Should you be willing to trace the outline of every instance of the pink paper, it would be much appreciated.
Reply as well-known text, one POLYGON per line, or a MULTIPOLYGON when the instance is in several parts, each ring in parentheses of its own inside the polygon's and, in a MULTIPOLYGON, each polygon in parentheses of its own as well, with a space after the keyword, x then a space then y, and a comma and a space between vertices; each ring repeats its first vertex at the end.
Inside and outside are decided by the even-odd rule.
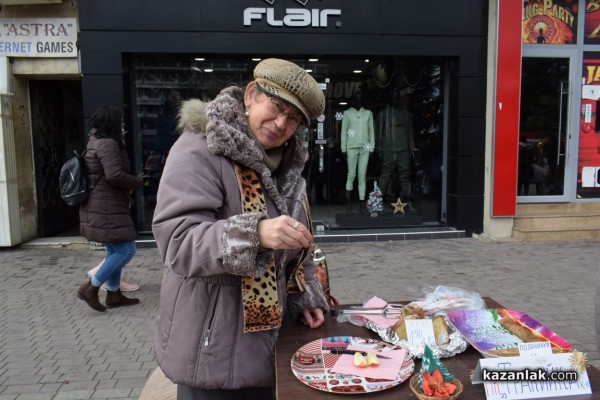
MULTIPOLYGON (((390 359, 386 359, 378 357, 379 365, 362 367, 355 367, 353 361, 353 355, 347 354, 341 355, 332 368, 332 372, 343 374, 352 375, 376 379, 381 379, 396 380, 401 367, 404 361, 406 349, 401 349, 376 353, 390 357, 390 359)), ((367 351, 372 351, 373 349, 350 346, 346 350, 367 351)))
MULTIPOLYGON (((349 319, 351 323, 353 318, 365 319, 372 322, 385 329, 386 329, 394 325, 398 320, 398 315, 389 315, 389 318, 384 317, 383 315, 371 314, 349 314, 349 319)), ((383 308, 388 304, 384 300, 375 296, 366 302, 363 307, 368 308, 383 308)))

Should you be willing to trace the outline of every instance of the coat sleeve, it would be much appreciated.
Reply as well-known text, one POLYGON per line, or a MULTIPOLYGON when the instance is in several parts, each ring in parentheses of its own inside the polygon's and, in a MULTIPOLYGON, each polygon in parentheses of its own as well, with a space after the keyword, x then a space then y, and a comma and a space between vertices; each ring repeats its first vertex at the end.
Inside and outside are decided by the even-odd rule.
POLYGON ((375 148, 375 141, 374 126, 373 115, 371 111, 369 111, 368 126, 368 133, 370 148, 369 152, 373 152, 375 148))
POLYGON ((349 126, 348 117, 346 110, 343 115, 342 121, 341 134, 341 138, 340 136, 341 141, 340 145, 342 153, 346 153, 347 151, 347 137, 349 126))
POLYGON ((124 189, 136 190, 142 187, 143 183, 142 178, 126 172, 123 166, 122 150, 120 149, 118 144, 115 140, 106 138, 108 139, 98 139, 102 141, 102 145, 98 146, 96 150, 96 154, 100 161, 106 181, 111 185, 124 189))
POLYGON ((259 244, 257 228, 258 221, 265 216, 259 213, 251 214, 240 214, 239 197, 238 183, 224 177, 224 174, 233 174, 233 169, 228 159, 210 154, 206 147, 206 139, 197 134, 188 133, 181 136, 171 149, 161 179, 157 195, 157 203, 154 213, 152 228, 156 242, 166 267, 185 277, 220 275, 225 273, 253 276, 260 276, 267 264, 266 260, 270 259, 271 251, 259 253, 259 244))

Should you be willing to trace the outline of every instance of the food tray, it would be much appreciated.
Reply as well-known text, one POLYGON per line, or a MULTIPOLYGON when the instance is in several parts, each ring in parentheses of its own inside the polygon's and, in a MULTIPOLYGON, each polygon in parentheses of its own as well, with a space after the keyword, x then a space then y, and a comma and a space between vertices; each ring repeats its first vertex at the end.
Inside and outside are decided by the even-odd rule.
POLYGON ((398 347, 375 339, 347 336, 336 336, 315 340, 301 347, 293 356, 291 362, 291 369, 295 376, 303 383, 311 387, 325 392, 345 394, 356 394, 382 391, 396 386, 410 378, 415 368, 414 362, 407 351, 402 364, 395 380, 375 379, 353 375, 340 374, 330 371, 341 355, 331 353, 332 348, 343 350, 350 346, 357 346, 363 348, 371 348, 375 351, 382 352, 399 349, 398 347))
POLYGON ((523 340, 503 327, 499 322, 501 318, 508 318, 515 324, 528 330, 539 342, 549 341, 554 352, 571 352, 571 345, 561 337, 528 315, 516 310, 500 308, 487 309, 454 311, 447 314, 448 321, 462 334, 469 343, 485 357, 518 356, 518 344, 524 342, 523 340))

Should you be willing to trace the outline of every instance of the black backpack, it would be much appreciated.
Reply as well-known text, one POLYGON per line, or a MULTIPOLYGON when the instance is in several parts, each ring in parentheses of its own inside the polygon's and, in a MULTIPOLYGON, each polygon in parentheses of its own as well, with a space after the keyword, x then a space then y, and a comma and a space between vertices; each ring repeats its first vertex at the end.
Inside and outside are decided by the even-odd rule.
POLYGON ((74 156, 66 161, 61 168, 59 179, 59 186, 62 199, 70 206, 77 206, 86 202, 90 192, 102 175, 96 180, 92 186, 88 185, 85 174, 83 158, 87 150, 80 154, 76 151, 74 151, 74 156))

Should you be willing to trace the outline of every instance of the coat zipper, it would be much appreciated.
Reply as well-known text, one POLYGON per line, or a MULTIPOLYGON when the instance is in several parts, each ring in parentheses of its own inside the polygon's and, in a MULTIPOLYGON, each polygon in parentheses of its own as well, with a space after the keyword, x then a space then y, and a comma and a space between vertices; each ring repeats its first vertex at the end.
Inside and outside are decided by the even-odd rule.
POLYGON ((221 287, 217 286, 216 291, 213 302, 212 302, 209 314, 209 322, 204 334, 204 347, 207 347, 209 345, 209 341, 215 317, 216 311, 216 307, 220 288, 221 287))

